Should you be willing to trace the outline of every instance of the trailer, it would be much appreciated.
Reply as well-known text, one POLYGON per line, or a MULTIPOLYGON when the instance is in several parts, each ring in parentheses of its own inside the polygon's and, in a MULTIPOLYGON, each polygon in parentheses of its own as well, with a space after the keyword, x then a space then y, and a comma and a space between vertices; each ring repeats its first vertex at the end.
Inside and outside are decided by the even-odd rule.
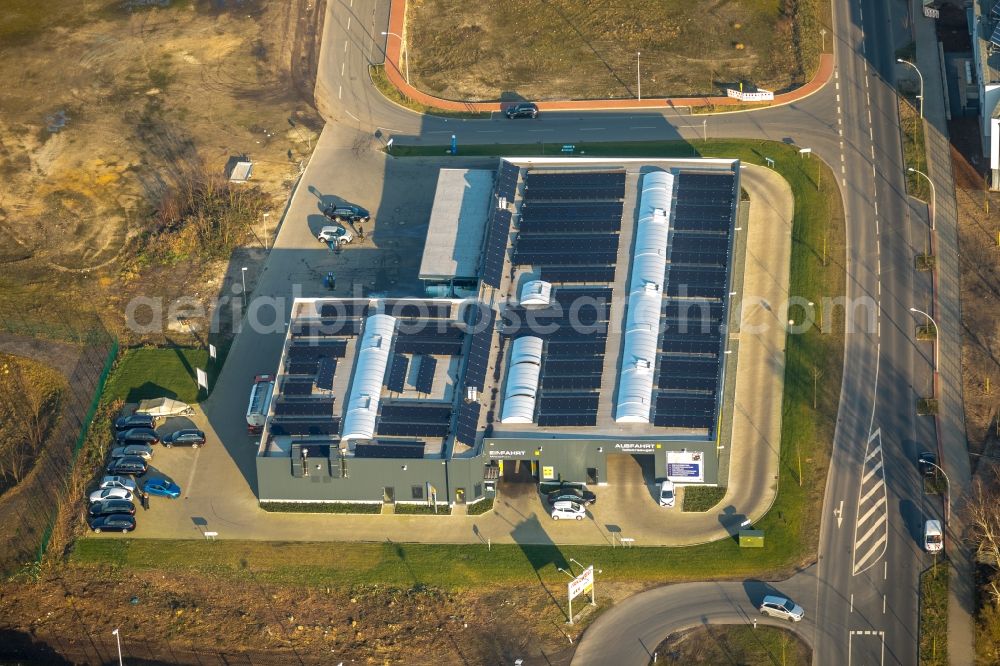
POLYGON ((249 434, 256 435, 262 432, 266 419, 275 383, 275 376, 264 374, 256 376, 251 390, 249 402, 246 414, 246 420, 249 434))

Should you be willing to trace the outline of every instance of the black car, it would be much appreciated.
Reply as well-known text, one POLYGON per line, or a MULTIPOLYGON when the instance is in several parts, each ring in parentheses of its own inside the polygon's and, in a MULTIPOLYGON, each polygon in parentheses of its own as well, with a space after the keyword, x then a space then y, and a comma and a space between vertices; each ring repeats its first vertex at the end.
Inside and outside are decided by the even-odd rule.
POLYGON ((937 469, 937 455, 931 452, 921 452, 918 457, 918 466, 921 474, 926 477, 935 476, 937 469))
POLYGON ((116 433, 116 440, 119 445, 124 445, 126 441, 130 444, 140 443, 157 444, 161 441, 160 435, 152 428, 142 427, 140 428, 132 428, 116 433))
POLYGON ((131 515, 125 514, 110 514, 112 515, 101 516, 93 518, 89 521, 90 528, 95 532, 110 531, 119 531, 124 533, 134 530, 136 526, 135 518, 131 515))
POLYGON ((115 430, 119 432, 135 428, 144 428, 151 429, 155 428, 155 418, 148 414, 133 414, 121 417, 115 420, 114 425, 115 430))
POLYGON ((566 486, 547 494, 547 499, 550 505, 558 501, 571 501, 586 505, 592 504, 596 502, 596 495, 592 492, 582 488, 566 486))
POLYGON ((204 432, 196 429, 183 429, 174 432, 166 436, 163 440, 163 446, 167 448, 174 446, 189 446, 196 448, 204 444, 206 440, 204 432))
POLYGON ((331 205, 324 210, 324 214, 329 218, 339 222, 348 221, 353 223, 362 222, 366 222, 370 219, 370 215, 369 211, 360 206, 347 204, 331 205))
POLYGON ((112 459, 109 463, 106 468, 107 473, 111 475, 143 475, 147 470, 147 462, 139 456, 126 456, 124 457, 112 459))
POLYGON ((521 118, 536 118, 539 112, 536 104, 528 102, 524 103, 521 103, 508 107, 504 112, 508 119, 521 118))
POLYGON ((91 504, 88 510, 89 515, 92 517, 106 516, 114 514, 123 514, 134 515, 136 510, 135 505, 130 500, 114 499, 106 499, 91 504))

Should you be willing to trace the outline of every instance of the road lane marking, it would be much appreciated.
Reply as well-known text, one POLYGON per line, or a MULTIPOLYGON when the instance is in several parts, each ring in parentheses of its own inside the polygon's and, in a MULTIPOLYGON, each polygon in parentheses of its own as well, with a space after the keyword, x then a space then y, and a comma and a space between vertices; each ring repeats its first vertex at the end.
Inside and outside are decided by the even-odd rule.
POLYGON ((349 41, 345 40, 344 45, 344 52, 346 53, 348 49, 348 42, 349 41))
POLYGON ((598 128, 581 128, 577 131, 603 131, 607 128, 600 127, 598 128))
POLYGON ((346 65, 346 61, 345 61, 343 62, 342 63, 341 76, 343 77, 345 70, 346 65))
POLYGON ((865 515, 860 518, 858 522, 863 524, 870 518, 874 511, 880 508, 884 502, 884 498, 878 498, 875 504, 867 511, 865 515))
POLYGON ((836 96, 836 100, 838 103, 838 105, 841 101, 839 92, 836 96))
POLYGON ((888 563, 887 560, 884 564, 884 573, 883 580, 887 580, 887 571, 888 563))
MULTIPOLYGON (((862 462, 861 476, 858 489, 858 500, 855 518, 852 575, 856 576, 875 564, 884 555, 888 529, 887 510, 887 498, 884 471, 883 449, 880 428, 872 431, 866 443, 866 450, 862 462)), ((880 345, 877 346, 876 387, 879 371, 880 345)), ((873 409, 872 426, 874 421, 873 409)))
POLYGON ((886 614, 887 595, 883 594, 883 608, 882 610, 883 614, 886 614))
POLYGON ((342 98, 342 85, 338 87, 338 99, 342 98))
POLYGON ((344 109, 345 113, 346 113, 352 118, 358 122, 361 120, 347 109, 344 109))
POLYGON ((843 510, 844 500, 841 500, 838 508, 833 511, 837 519, 837 523, 838 529, 841 527, 843 518, 843 510))
POLYGON ((352 18, 350 15, 348 18, 347 27, 347 31, 349 31, 351 27, 351 22, 352 18))
POLYGON ((854 609, 854 597, 853 592, 850 596, 850 612, 853 613, 854 609))

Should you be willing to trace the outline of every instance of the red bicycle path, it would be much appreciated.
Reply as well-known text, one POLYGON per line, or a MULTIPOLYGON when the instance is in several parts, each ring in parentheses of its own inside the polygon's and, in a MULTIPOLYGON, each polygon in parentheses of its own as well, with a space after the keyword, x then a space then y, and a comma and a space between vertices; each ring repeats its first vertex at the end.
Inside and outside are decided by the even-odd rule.
MULTIPOLYGON (((730 97, 699 97, 589 100, 563 100, 536 102, 540 110, 557 111, 615 109, 657 109, 679 107, 734 107, 730 111, 745 110, 740 107, 757 109, 783 105, 802 99, 820 90, 829 80, 833 74, 835 66, 833 54, 822 53, 818 72, 808 83, 791 91, 775 95, 774 100, 763 104, 746 102, 730 97)), ((420 104, 442 110, 472 112, 497 112, 515 102, 462 102, 435 97, 419 90, 407 83, 399 68, 406 11, 406 0, 395 0, 391 3, 386 50, 386 75, 390 82, 408 98, 420 104)))

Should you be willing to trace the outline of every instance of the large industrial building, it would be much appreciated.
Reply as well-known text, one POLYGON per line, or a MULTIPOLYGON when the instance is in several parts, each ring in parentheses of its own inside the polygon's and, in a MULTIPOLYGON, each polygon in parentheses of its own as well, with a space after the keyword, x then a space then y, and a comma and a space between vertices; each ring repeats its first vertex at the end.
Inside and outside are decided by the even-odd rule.
POLYGON ((729 435, 736 357, 728 345, 729 304, 739 286, 732 269, 741 212, 738 160, 675 160, 566 158, 503 158, 495 170, 441 170, 420 273, 429 298, 298 299, 295 303, 256 460, 260 501, 473 503, 491 494, 498 478, 514 474, 539 481, 607 482, 607 458, 614 455, 651 456, 656 478, 683 484, 716 484, 729 435))

